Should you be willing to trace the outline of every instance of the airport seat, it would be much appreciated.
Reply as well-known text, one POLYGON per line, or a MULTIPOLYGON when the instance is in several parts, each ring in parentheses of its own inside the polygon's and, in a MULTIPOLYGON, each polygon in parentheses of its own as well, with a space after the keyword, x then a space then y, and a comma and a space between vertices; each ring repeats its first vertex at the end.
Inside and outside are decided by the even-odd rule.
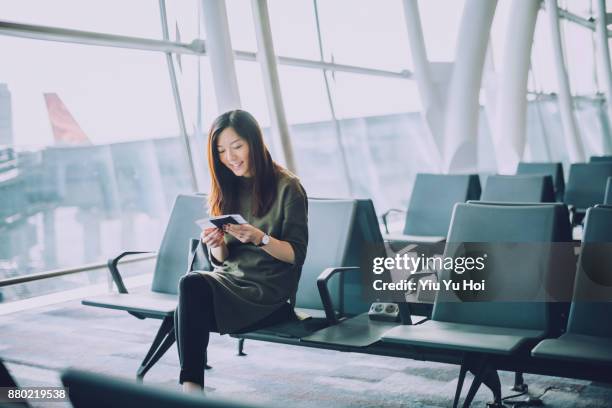
MULTIPOLYGON (((180 195, 176 201, 157 258, 151 291, 139 294, 127 293, 116 265, 119 257, 109 261, 109 268, 120 293, 82 300, 85 305, 124 310, 141 318, 153 318, 164 319, 150 349, 137 372, 137 377, 142 379, 146 373, 172 345, 175 340, 173 320, 177 301, 178 281, 193 262, 208 263, 206 255, 197 256, 194 246, 200 240, 193 240, 201 233, 195 221, 203 216, 203 195, 180 195), (192 256, 188 259, 189 242, 192 256)), ((273 316, 244 329, 245 332, 257 331, 259 335, 272 333, 290 337, 299 337, 318 329, 328 324, 316 284, 316 279, 323 270, 331 266, 344 265, 356 204, 354 200, 309 200, 309 244, 307 257, 302 270, 296 296, 295 313, 300 319, 292 319, 294 312, 290 307, 282 308, 273 316), (287 322, 278 323, 282 316, 287 322)), ((344 295, 343 276, 339 276, 330 283, 332 296, 336 304, 343 308, 345 303, 340 299, 344 295)), ((237 333, 239 354, 243 354, 244 337, 237 333)), ((205 270, 210 269, 208 264, 195 269, 205 270)))
POLYGON ((605 155, 603 156, 591 156, 589 160, 590 163, 605 162, 612 162, 612 155, 605 155))
POLYGON ((331 199, 309 199, 309 214, 308 218, 309 234, 309 241, 307 253, 300 277, 295 298, 295 313, 298 318, 272 325, 255 325, 231 335, 240 339, 238 354, 243 355, 243 345, 245 339, 276 341, 280 338, 297 340, 332 323, 339 317, 349 314, 361 313, 369 307, 360 300, 361 291, 354 286, 360 283, 348 273, 358 269, 356 263, 350 263, 349 255, 351 236, 354 231, 355 215, 358 201, 350 199, 339 200, 331 199), (337 309, 326 311, 317 287, 317 279, 322 272, 331 267, 351 267, 341 268, 344 273, 337 273, 329 283, 330 298, 337 309))
POLYGON ((612 177, 609 177, 607 180, 605 193, 603 205, 612 205, 612 177))
MULTIPOLYGON (((108 267, 118 292, 81 300, 84 305, 125 311, 141 319, 148 318, 161 319, 162 323, 156 335, 150 348, 137 372, 137 377, 142 379, 146 373, 172 345, 175 341, 174 324, 174 314, 177 304, 178 282, 188 269, 188 249, 192 238, 200 235, 200 229, 194 221, 206 215, 205 195, 193 194, 195 195, 179 195, 176 199, 158 252, 150 291, 139 293, 130 293, 124 284, 117 265, 118 261, 126 256, 142 252, 138 251, 124 252, 115 258, 108 261, 108 267)), ((203 265, 200 269, 212 269, 203 265)))
POLYGON ((0 361, 0 387, 17 387, 16 383, 8 371, 3 362, 1 358, 0 361))
POLYGON ((481 196, 481 201, 500 202, 520 202, 524 203, 555 202, 555 196, 553 187, 552 176, 548 175, 493 175, 488 177, 481 196))
POLYGON ((612 250, 612 207, 603 207, 590 208, 587 212, 583 239, 574 288, 574 293, 566 333, 556 339, 547 339, 538 344, 531 353, 534 357, 586 364, 594 371, 597 367, 607 367, 608 373, 612 368, 612 327, 609 323, 612 312, 612 250))
MULTIPOLYGON (((372 258, 390 256, 394 255, 394 251, 384 239, 379 227, 377 215, 372 200, 368 199, 356 199, 357 204, 354 225, 352 229, 349 245, 346 264, 363 267, 367 264, 369 269, 372 258)), ((323 302, 328 320, 336 322, 331 311, 335 310, 330 303, 324 301, 330 298, 326 293, 327 287, 326 281, 336 273, 346 274, 344 284, 345 304, 343 308, 345 315, 352 316, 365 312, 370 305, 363 302, 364 289, 363 285, 364 281, 361 273, 349 273, 343 268, 330 268, 317 279, 320 296, 323 302)), ((411 300, 402 296, 394 300, 399 303, 406 302, 410 303, 411 314, 429 317, 431 313, 432 301, 419 299, 416 293, 411 300)), ((433 272, 417 272, 410 275, 410 279, 418 279, 431 275, 433 272)))
POLYGON ((519 162, 516 173, 518 175, 536 174, 551 175, 552 177, 553 185, 555 196, 557 202, 563 202, 565 190, 565 184, 562 163, 558 162, 519 162))
MULTIPOLYGON (((567 209, 563 204, 502 204, 479 202, 456 204, 444 256, 456 256, 459 251, 469 251, 471 243, 490 243, 472 254, 480 253, 485 247, 491 252, 498 246, 506 251, 504 260, 512 258, 513 262, 494 262, 495 270, 485 269, 487 290, 483 293, 473 294, 465 298, 466 293, 442 290, 438 291, 431 320, 418 326, 401 325, 390 330, 381 337, 383 341, 407 346, 449 350, 466 353, 461 367, 454 402, 457 407, 467 369, 474 369, 475 378, 464 402, 468 407, 483 380, 493 391, 496 403, 501 403, 501 390, 495 369, 496 359, 527 353, 534 344, 559 330, 561 311, 554 303, 546 301, 528 301, 519 297, 530 291, 539 295, 542 283, 548 281, 550 275, 555 273, 555 280, 567 282, 572 280, 572 276, 557 276, 563 273, 554 267, 558 255, 548 251, 550 247, 546 244, 539 249, 535 243, 567 242, 571 240, 567 209), (521 301, 511 301, 514 293, 521 301), (531 247, 535 252, 528 252, 531 247)), ((444 269, 439 280, 457 280, 452 271, 444 269)), ((477 273, 462 275, 460 279, 479 279, 477 273)), ((564 289, 569 292, 570 284, 564 289)))
MULTIPOLYGON (((342 257, 338 257, 339 267, 328 267, 317 276, 311 275, 306 279, 303 274, 300 284, 308 288, 317 287, 325 318, 324 326, 312 326, 303 330, 296 330, 300 323, 293 322, 253 332, 234 334, 235 337, 321 348, 329 348, 339 350, 357 349, 362 350, 379 341, 384 332, 399 323, 393 322, 371 322, 366 314, 370 307, 370 302, 365 301, 363 295, 364 284, 362 267, 373 257, 386 256, 387 250, 379 227, 378 220, 372 201, 368 199, 356 199, 355 215, 350 220, 348 241, 346 251, 342 257), (341 285, 341 295, 337 293, 338 287, 333 284, 334 279, 338 279, 341 285)), ((431 305, 424 302, 410 302, 411 313, 422 316, 431 314, 431 305)), ((336 229, 344 227, 336 221, 334 225, 336 229)), ((326 229, 328 237, 331 231, 328 224, 326 229)), ((405 297, 397 301, 406 302, 405 297)), ((310 245, 307 260, 311 250, 310 245)), ((299 295, 297 299, 299 305, 300 301, 299 295)))
POLYGON ((606 186, 608 177, 612 177, 612 162, 594 162, 590 163, 575 163, 570 166, 570 172, 565 194, 564 201, 567 205, 571 207, 573 215, 572 220, 572 225, 577 225, 581 223, 588 208, 599 204, 603 204, 606 186))
MULTIPOLYGON (((0 358, 0 387, 5 388, 3 387, 10 388, 14 388, 18 389, 20 387, 8 371, 3 362, 0 358)), ((12 408, 19 407, 26 408, 31 406, 27 401, 20 402, 6 403, 6 405, 0 401, 0 407, 14 407, 12 408)))
POLYGON ((234 401, 227 401, 215 398, 203 397, 205 395, 187 394, 172 390, 150 386, 110 376, 73 369, 66 369, 61 376, 62 382, 67 389, 70 400, 74 408, 128 408, 137 407, 160 408, 170 407, 179 408, 240 408, 255 407, 255 405, 239 403, 234 401))
MULTIPOLYGON (((419 173, 416 178, 411 197, 406 213, 404 229, 401 235, 389 235, 384 238, 392 241, 407 242, 430 243, 442 242, 446 237, 450 223, 453 207, 456 203, 479 199, 481 192, 479 177, 475 174, 463 175, 433 174, 419 173)), ((382 217, 388 234, 387 217, 392 212, 401 212, 401 210, 393 209, 386 212, 382 217)))

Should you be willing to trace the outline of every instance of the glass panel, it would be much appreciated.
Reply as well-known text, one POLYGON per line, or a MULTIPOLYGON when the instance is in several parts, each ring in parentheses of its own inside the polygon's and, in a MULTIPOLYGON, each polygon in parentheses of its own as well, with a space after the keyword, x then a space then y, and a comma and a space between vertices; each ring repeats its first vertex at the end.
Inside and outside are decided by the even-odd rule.
POLYGON ((482 105, 479 111, 479 124, 477 146, 477 171, 480 173, 492 174, 497 172, 497 161, 491 133, 491 125, 494 118, 487 116, 492 112, 488 112, 482 105))
POLYGON ((332 93, 337 115, 340 120, 343 141, 346 151, 355 196, 373 197, 379 214, 390 208, 405 208, 416 173, 433 171, 433 163, 426 161, 427 153, 422 138, 426 131, 419 111, 421 107, 414 81, 340 73, 336 73, 332 93))
POLYGON ((204 28, 199 26, 201 21, 201 1, 197 0, 166 0, 166 15, 168 24, 170 40, 188 43, 196 38, 200 38, 204 39, 206 34, 204 28))
POLYGON ((525 157, 535 161, 537 160, 569 163, 569 159, 566 150, 559 110, 556 97, 547 97, 536 102, 537 101, 529 102, 527 126, 527 149, 530 153, 525 157), (547 159, 548 155, 547 151, 550 151, 550 159, 547 159))
POLYGON ((209 58, 190 55, 184 55, 179 58, 174 57, 177 78, 182 104, 186 130, 190 140, 190 145, 197 179, 201 190, 208 191, 210 180, 209 176, 206 151, 208 130, 213 120, 219 115, 213 81, 209 58))
POLYGON ((320 55, 317 41, 316 22, 312 0, 294 0, 290 1, 282 0, 270 0, 268 4, 275 51, 278 56, 284 56, 318 60, 320 59, 320 55))
POLYGON ((140 37, 162 39, 158 0, 133 0, 129 1, 117 0, 108 0, 101 2, 97 2, 77 0, 20 0, 18 1, 3 1, 2 8, 2 19, 16 22, 74 29, 88 31, 140 37))
POLYGON ((370 76, 348 73, 335 73, 330 82, 332 86, 336 109, 336 114, 340 117, 355 117, 380 115, 403 112, 419 112, 422 108, 415 81, 410 80, 370 76))
POLYGON ((275 144, 272 138, 270 127, 270 118, 268 108, 260 66, 258 62, 236 61, 235 64, 239 90, 241 99, 242 108, 252 114, 256 119, 262 128, 265 142, 272 156, 281 162, 280 157, 281 152, 280 147, 275 144))
POLYGON ((191 191, 188 168, 180 139, 165 57, 155 53, 0 37, 0 48, 10 57, 0 67, 0 76, 6 85, 0 99, 0 111, 13 119, 0 155, 0 231, 0 278, 103 261, 125 249, 157 249, 168 212, 176 194, 191 191))
POLYGON ((255 34, 254 22, 250 0, 226 0, 226 7, 232 45, 233 49, 238 50, 255 52, 257 49, 257 44, 255 34))
POLYGON ((597 92, 595 52, 593 32, 586 28, 567 21, 561 21, 562 38, 564 42, 565 59, 567 62, 567 70, 572 94, 592 94, 597 92))
POLYGON ((562 0, 558 2, 558 6, 586 19, 590 18, 593 14, 594 9, 595 5, 593 4, 592 0, 562 0))
POLYGON ((331 119, 331 114, 322 71, 294 67, 280 66, 279 72, 288 121, 291 125, 290 132, 298 172, 302 182, 309 196, 330 197, 349 196, 340 148, 334 125, 331 119))
POLYGON ((419 0, 419 10, 421 18, 421 22, 428 58, 431 61, 453 61, 455 58, 455 52, 456 42, 464 6, 465 0, 448 1, 446 0, 419 0))
POLYGON ((604 103, 602 99, 597 99, 577 98, 575 105, 576 118, 579 131, 584 148, 586 157, 606 154, 610 141, 604 139, 611 134, 608 132, 606 120, 607 114, 604 103))
POLYGON ((394 70, 406 69, 411 67, 410 52, 406 31, 402 5, 399 0, 376 2, 365 0, 337 0, 333 1, 319 1, 318 5, 325 59, 329 61, 333 60, 338 63, 394 70))

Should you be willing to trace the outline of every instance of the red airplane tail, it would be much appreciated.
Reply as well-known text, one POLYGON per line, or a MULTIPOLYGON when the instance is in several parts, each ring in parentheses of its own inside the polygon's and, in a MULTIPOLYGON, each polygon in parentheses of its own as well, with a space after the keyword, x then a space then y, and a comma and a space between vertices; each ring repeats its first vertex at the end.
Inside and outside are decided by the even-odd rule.
POLYGON ((45 93, 44 96, 51 124, 55 142, 58 145, 76 145, 91 144, 91 142, 62 101, 56 93, 45 93))

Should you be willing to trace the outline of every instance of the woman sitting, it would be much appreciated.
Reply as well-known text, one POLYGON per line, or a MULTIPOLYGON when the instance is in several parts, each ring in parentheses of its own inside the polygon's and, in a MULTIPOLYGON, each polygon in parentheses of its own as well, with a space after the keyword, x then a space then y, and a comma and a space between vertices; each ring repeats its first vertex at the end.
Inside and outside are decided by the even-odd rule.
POLYGON ((305 258, 308 238, 306 193, 297 177, 273 161, 264 143, 261 129, 252 115, 242 109, 223 113, 214 122, 208 135, 208 156, 211 184, 211 190, 208 198, 209 214, 213 216, 239 213, 246 220, 247 224, 227 224, 220 228, 205 228, 201 234, 201 240, 208 247, 211 262, 215 267, 213 271, 190 272, 181 279, 179 286, 179 303, 175 316, 175 329, 181 369, 179 381, 184 391, 201 390, 204 385, 204 368, 210 332, 231 333, 249 327, 284 307, 295 295, 302 266, 305 258))

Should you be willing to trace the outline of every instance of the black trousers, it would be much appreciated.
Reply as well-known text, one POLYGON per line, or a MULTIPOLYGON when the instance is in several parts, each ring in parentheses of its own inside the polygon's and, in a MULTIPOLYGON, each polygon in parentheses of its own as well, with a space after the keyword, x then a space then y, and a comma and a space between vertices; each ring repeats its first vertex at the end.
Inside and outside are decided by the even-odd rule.
POLYGON ((174 320, 177 345, 181 369, 179 379, 181 384, 185 381, 193 382, 204 386, 204 369, 206 362, 206 352, 211 331, 217 332, 217 326, 214 312, 213 293, 209 282, 201 274, 190 272, 182 277, 179 283, 179 301, 174 320))

